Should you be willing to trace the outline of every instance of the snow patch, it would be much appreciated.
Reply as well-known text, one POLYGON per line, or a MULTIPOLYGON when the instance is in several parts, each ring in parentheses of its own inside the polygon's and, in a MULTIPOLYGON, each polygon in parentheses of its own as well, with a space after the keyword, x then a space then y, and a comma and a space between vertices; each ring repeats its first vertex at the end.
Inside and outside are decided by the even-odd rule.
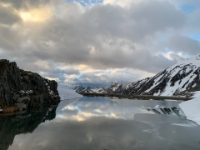
POLYGON ((83 96, 79 94, 75 92, 75 91, 70 89, 66 86, 62 84, 60 84, 58 85, 58 89, 59 95, 61 100, 71 99, 76 98, 80 98, 83 96))
POLYGON ((194 99, 193 99, 189 101, 184 102, 178 105, 180 106, 180 107, 183 111, 188 120, 191 120, 195 122, 200 125, 200 91, 199 91, 195 93, 194 99))
POLYGON ((171 125, 179 126, 186 127, 196 127, 196 124, 189 124, 177 123, 172 123, 171 125))

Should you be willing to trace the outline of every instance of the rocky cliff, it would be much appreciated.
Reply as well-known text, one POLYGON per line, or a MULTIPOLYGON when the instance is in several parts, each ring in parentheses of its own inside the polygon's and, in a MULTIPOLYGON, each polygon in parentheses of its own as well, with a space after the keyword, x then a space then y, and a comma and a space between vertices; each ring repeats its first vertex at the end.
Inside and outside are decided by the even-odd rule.
POLYGON ((0 62, 0 109, 4 112, 10 112, 15 111, 21 109, 27 109, 27 107, 39 107, 43 105, 53 104, 57 104, 60 100, 60 98, 57 89, 57 82, 55 81, 51 81, 40 76, 39 74, 28 71, 24 71, 24 70, 18 68, 17 64, 14 62, 9 62, 9 61, 5 59, 1 59, 0 62))

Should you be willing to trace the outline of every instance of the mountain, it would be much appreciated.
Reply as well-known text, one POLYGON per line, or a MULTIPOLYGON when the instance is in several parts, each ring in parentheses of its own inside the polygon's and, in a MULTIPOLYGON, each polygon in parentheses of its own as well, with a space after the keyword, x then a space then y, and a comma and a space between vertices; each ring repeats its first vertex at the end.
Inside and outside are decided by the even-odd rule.
POLYGON ((75 86, 73 89, 74 91, 81 94, 82 93, 107 93, 106 89, 105 88, 95 87, 85 87, 78 85, 79 86, 75 86))
POLYGON ((200 55, 199 55, 190 59, 182 61, 166 69, 152 77, 141 80, 128 84, 113 83, 113 84, 106 88, 96 88, 94 91, 93 88, 84 88, 80 86, 79 87, 75 87, 74 90, 79 93, 101 93, 99 92, 106 93, 128 94, 146 95, 167 96, 174 96, 179 95, 190 96, 192 92, 200 90, 200 55))

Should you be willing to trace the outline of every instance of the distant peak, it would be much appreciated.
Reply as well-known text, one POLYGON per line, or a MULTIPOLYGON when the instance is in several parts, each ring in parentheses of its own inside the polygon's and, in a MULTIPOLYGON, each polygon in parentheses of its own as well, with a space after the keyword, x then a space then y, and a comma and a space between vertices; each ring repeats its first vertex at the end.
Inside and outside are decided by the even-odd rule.
POLYGON ((176 66, 190 64, 195 65, 200 67, 200 54, 197 55, 189 58, 186 58, 188 59, 178 61, 176 64, 168 68, 168 69, 176 67, 176 66))
POLYGON ((196 55, 186 60, 191 60, 189 61, 194 60, 200 60, 200 54, 196 55))
POLYGON ((200 55, 197 55, 195 58, 195 60, 200 60, 200 55))

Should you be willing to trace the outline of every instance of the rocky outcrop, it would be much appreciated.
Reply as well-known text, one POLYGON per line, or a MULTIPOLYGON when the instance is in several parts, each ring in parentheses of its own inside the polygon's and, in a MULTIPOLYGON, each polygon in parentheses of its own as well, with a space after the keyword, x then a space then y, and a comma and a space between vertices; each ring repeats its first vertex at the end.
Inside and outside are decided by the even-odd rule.
POLYGON ((5 59, 1 59, 0 62, 0 109, 3 109, 4 112, 8 111, 15 111, 19 109, 27 109, 28 107, 32 108, 34 107, 38 107, 51 104, 55 104, 59 103, 60 99, 57 89, 57 82, 55 81, 51 81, 40 76, 39 74, 28 71, 24 71, 24 70, 18 68, 17 64, 14 62, 9 62, 9 61, 5 59))

